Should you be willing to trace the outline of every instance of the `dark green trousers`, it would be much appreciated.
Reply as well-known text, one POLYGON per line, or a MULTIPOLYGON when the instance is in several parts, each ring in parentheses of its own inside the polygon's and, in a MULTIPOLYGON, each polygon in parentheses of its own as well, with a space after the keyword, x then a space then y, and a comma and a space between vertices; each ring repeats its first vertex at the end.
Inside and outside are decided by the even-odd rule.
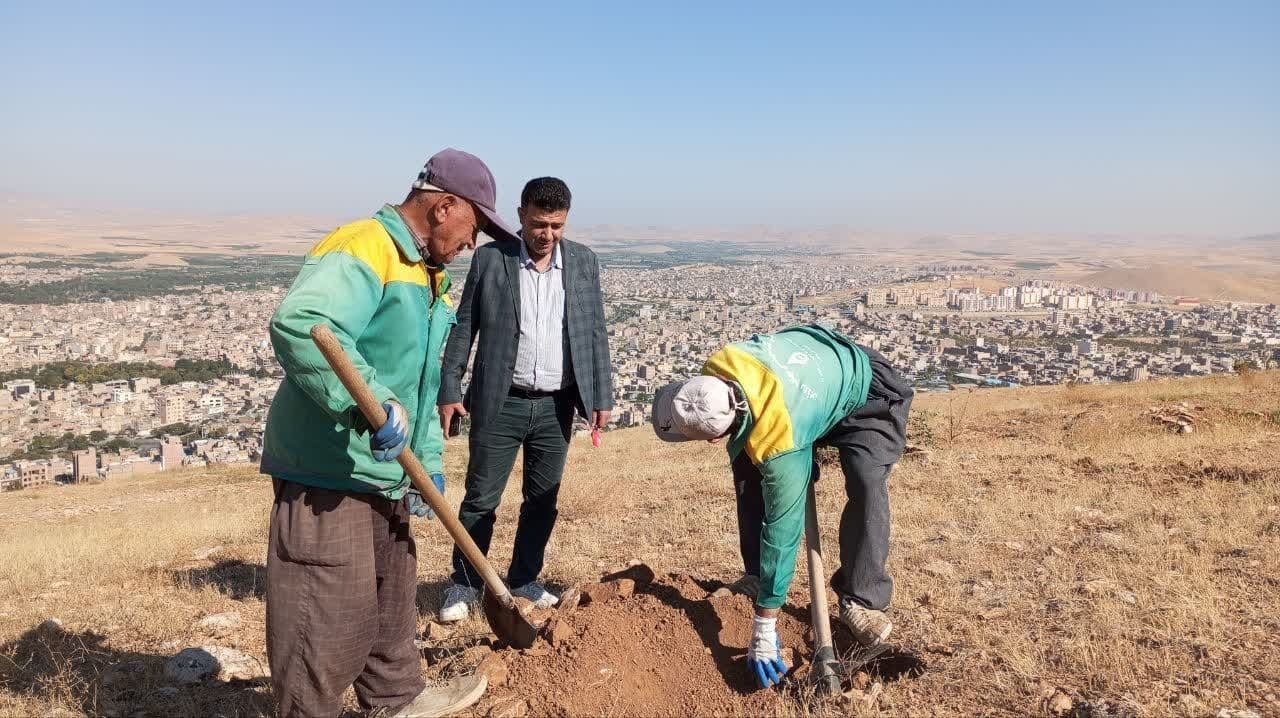
MULTIPOLYGON (((465 487, 466 493, 459 512, 459 519, 481 551, 488 554, 498 507, 518 452, 523 448, 523 472, 522 499, 508 579, 510 587, 520 587, 536 579, 543 569, 546 548, 558 514, 557 501, 574 418, 573 391, 569 390, 536 400, 508 396, 500 413, 489 425, 472 429, 469 436, 470 454, 465 487)), ((484 581, 456 547, 453 554, 454 582, 479 588, 484 581)))

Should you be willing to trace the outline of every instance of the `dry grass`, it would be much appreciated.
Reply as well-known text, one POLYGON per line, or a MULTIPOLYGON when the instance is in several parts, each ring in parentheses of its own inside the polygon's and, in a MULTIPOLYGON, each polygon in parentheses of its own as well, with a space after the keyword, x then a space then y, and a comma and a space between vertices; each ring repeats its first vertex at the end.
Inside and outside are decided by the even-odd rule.
MULTIPOLYGON (((1025 715, 1038 713, 1043 690, 1060 688, 1075 700, 1075 715, 1213 715, 1220 707, 1249 708, 1261 715, 1280 715, 1280 545, 1280 374, 1258 372, 1252 376, 1118 386, 979 391, 962 396, 924 395, 918 399, 914 441, 927 444, 928 457, 903 460, 892 479, 895 519, 895 638, 923 661, 923 672, 887 684, 877 707, 864 715, 1025 715), (1194 433, 1178 435, 1150 422, 1147 409, 1185 402, 1199 419, 1194 433)), ((172 473, 133 481, 4 495, 0 506, 0 715, 39 715, 59 707, 72 714, 261 715, 271 710, 266 686, 212 684, 164 696, 163 661, 184 646, 220 643, 263 655, 262 576, 270 482, 245 469, 172 473), (238 610, 245 624, 227 638, 213 640, 193 628, 200 616, 238 610), (194 560, 194 550, 222 546, 209 560, 194 560), (40 624, 53 616, 62 628, 40 624)), ((658 568, 732 580, 740 573, 729 472, 721 449, 703 445, 662 445, 644 429, 606 435, 602 449, 576 442, 562 492, 562 515, 549 551, 548 579, 559 586, 582 582, 638 558, 658 568)), ((438 525, 421 521, 416 528, 421 559, 420 608, 433 611, 446 578, 450 545, 438 525)), ((844 491, 837 471, 829 468, 819 485, 820 517, 830 552, 844 491)), ((518 501, 518 475, 501 510, 493 558, 505 568, 518 501)), ((466 444, 449 445, 450 499, 458 501, 466 444)), ((796 714, 828 713, 833 708, 807 703, 794 705, 796 714)))

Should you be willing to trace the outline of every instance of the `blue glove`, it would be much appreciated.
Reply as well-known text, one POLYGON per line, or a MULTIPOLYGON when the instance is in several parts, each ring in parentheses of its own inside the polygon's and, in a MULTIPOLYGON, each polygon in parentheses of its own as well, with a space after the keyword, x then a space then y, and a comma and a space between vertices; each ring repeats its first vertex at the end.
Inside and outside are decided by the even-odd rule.
POLYGON ((404 448, 407 442, 408 420, 407 413, 397 402, 389 401, 382 405, 387 414, 387 421, 376 431, 370 435, 370 445, 373 458, 377 461, 383 462, 394 461, 404 448))
MULTIPOLYGON (((417 489, 411 488, 406 494, 407 508, 410 513, 421 518, 431 519, 435 516, 434 512, 425 501, 420 493, 417 489)), ((445 478, 443 474, 439 473, 433 473, 431 477, 432 482, 440 493, 444 496, 445 490, 445 478)))
POLYGON ((748 666, 762 688, 767 688, 780 682, 789 669, 781 657, 779 640, 776 633, 776 618, 767 618, 756 616, 753 622, 752 636, 747 658, 748 666))

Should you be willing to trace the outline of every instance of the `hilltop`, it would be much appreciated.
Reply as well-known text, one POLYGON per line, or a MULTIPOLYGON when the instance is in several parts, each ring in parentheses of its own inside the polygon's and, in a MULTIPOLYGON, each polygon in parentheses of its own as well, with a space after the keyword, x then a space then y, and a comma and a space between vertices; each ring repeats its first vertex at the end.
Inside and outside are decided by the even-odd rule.
MULTIPOLYGON (((921 395, 916 404, 911 441, 922 449, 902 461, 891 479, 894 507, 895 640, 912 669, 875 672, 884 685, 877 702, 855 708, 861 715, 1022 716, 1055 709, 1078 716, 1212 716, 1224 708, 1280 715, 1280 446, 1280 373, 1192 380, 921 395)), ((250 680, 177 685, 164 678, 165 661, 186 646, 220 645, 263 658, 264 572, 269 482, 247 466, 160 474, 93 485, 0 495, 0 715, 263 715, 270 711, 269 689, 250 680), (201 619, 229 612, 240 617, 219 628, 201 619)), ((729 471, 721 449, 703 444, 663 446, 645 428, 608 433, 600 450, 577 440, 566 473, 560 522, 549 550, 549 580, 560 587, 589 582, 638 558, 656 570, 728 582, 739 576, 729 471)), ((424 629, 444 584, 449 545, 439 525, 417 521, 424 629)), ((844 487, 834 466, 818 484, 820 517, 830 570, 844 487)), ((846 710, 791 697, 768 697, 752 705, 769 715, 820 715, 846 710)), ((494 558, 504 566, 519 498, 516 476, 501 510, 494 558)), ((456 507, 461 495, 466 442, 454 441, 447 448, 448 497, 456 507)), ((802 570, 791 596, 798 606, 807 594, 802 570)), ((604 679, 594 690, 622 690, 604 679)))

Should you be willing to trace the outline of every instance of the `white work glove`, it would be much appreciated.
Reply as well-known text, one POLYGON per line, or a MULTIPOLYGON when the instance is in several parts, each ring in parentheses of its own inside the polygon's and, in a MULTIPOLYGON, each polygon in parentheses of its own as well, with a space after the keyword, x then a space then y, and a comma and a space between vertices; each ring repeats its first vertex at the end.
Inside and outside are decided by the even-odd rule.
POLYGON ((752 636, 747 657, 748 666, 762 688, 780 683, 788 668, 780 653, 780 643, 776 633, 776 618, 769 618, 754 616, 752 636))

